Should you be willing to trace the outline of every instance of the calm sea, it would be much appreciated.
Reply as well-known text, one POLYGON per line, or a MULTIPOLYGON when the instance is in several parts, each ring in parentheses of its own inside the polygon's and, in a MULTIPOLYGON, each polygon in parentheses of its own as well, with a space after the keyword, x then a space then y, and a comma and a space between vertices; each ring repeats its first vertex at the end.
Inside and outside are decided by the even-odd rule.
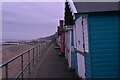
POLYGON ((23 39, 2 39, 2 42, 13 41, 11 42, 16 41, 23 41, 23 39))
MULTIPOLYGON (((23 41, 19 39, 2 39, 2 42, 6 42, 11 41, 11 42, 18 41, 23 41)), ((3 46, 0 45, 1 48, 2 46, 2 50, 4 50, 12 46, 13 45, 1 45, 3 46)))

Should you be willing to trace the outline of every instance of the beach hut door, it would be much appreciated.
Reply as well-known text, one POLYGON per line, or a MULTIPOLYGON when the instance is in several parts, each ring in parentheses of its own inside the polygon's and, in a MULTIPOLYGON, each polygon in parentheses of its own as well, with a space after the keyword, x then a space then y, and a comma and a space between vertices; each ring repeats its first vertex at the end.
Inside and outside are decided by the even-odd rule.
POLYGON ((69 49, 68 54, 68 60, 69 68, 71 68, 71 30, 69 30, 68 33, 68 51, 69 49))
POLYGON ((84 46, 84 42, 83 39, 84 41, 83 36, 83 22, 82 17, 81 17, 77 19, 75 23, 76 27, 76 36, 77 50, 77 55, 78 69, 78 73, 79 77, 85 78, 85 61, 83 60, 85 60, 83 55, 81 54, 84 53, 84 49, 83 44, 84 46))

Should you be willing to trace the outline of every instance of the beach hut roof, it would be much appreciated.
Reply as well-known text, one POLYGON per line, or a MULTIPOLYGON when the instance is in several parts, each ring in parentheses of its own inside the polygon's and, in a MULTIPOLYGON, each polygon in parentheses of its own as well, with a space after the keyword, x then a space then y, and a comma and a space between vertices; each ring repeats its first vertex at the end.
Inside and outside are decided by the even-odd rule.
POLYGON ((120 2, 73 2, 74 6, 76 10, 76 13, 80 13, 93 12, 100 12, 103 11, 101 12, 106 11, 116 11, 120 10, 120 2))

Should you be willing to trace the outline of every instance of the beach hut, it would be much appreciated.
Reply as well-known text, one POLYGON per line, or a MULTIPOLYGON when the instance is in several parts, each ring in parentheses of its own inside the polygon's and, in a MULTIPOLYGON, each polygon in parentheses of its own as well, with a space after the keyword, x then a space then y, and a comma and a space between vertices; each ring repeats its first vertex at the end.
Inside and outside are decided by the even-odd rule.
POLYGON ((72 39, 73 35, 73 28, 72 27, 74 26, 66 26, 66 37, 65 42, 66 40, 66 45, 65 49, 66 51, 65 56, 68 61, 69 67, 70 69, 74 69, 72 59, 73 54, 74 56, 73 43, 73 39, 72 41, 73 37, 72 39))
POLYGON ((61 54, 64 55, 65 53, 65 38, 64 25, 64 21, 62 20, 59 21, 59 26, 57 27, 58 29, 57 28, 58 35, 58 39, 57 40, 59 41, 57 41, 60 48, 61 54))
POLYGON ((62 20, 59 21, 59 26, 57 27, 58 29, 57 28, 58 35, 57 42, 60 48, 61 54, 64 55, 65 53, 65 34, 63 26, 64 25, 64 21, 62 20))
POLYGON ((67 29, 65 29, 65 58, 69 63, 68 59, 68 55, 70 51, 70 41, 71 43, 70 39, 71 41, 70 36, 70 31, 67 29))
POLYGON ((61 33, 61 54, 64 55, 65 55, 65 37, 64 24, 64 20, 60 20, 61 33))
MULTIPOLYGON (((74 41, 75 47, 74 45, 75 50, 77 53, 77 58, 78 72, 78 76, 84 78, 118 78, 119 76, 119 69, 120 71, 119 62, 119 47, 118 39, 119 35, 118 32, 120 28, 119 24, 119 20, 120 14, 118 6, 119 6, 118 2, 105 2, 107 3, 101 2, 90 2, 92 3, 84 2, 69 2, 69 4, 67 8, 70 8, 71 12, 65 10, 67 14, 65 16, 70 14, 74 14, 70 16, 73 17, 74 27, 73 29, 74 33, 74 41)), ((66 20, 69 22, 70 20, 68 17, 66 20)))
POLYGON ((61 35, 60 26, 57 26, 57 28, 58 36, 56 40, 58 41, 56 41, 58 46, 61 48, 61 35))
POLYGON ((66 53, 64 53, 68 56, 66 56, 68 61, 69 68, 71 68, 71 29, 67 28, 66 27, 67 32, 66 30, 67 35, 66 40, 67 41, 66 46, 66 53))
POLYGON ((65 54, 65 32, 62 32, 62 36, 61 34, 62 38, 61 39, 62 43, 61 46, 62 44, 61 51, 61 52, 64 56, 65 54))
POLYGON ((65 58, 68 62, 68 51, 69 53, 68 48, 68 44, 69 40, 68 37, 68 32, 69 31, 65 30, 65 58))
POLYGON ((74 46, 74 37, 73 28, 74 24, 73 17, 70 17, 73 15, 68 13, 71 13, 71 11, 68 7, 68 3, 65 3, 66 7, 65 5, 65 18, 64 16, 65 20, 65 27, 66 33, 67 35, 65 41, 66 39, 67 44, 66 49, 66 53, 68 60, 68 62, 70 70, 75 70, 77 74, 77 54, 75 53, 74 46))

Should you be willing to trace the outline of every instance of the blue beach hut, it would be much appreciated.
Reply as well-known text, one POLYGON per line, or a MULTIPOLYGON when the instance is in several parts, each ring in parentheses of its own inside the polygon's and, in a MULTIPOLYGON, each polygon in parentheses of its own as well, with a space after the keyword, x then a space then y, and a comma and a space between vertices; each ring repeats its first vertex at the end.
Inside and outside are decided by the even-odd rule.
POLYGON ((119 42, 118 44, 120 25, 119 27, 120 20, 119 22, 120 14, 119 3, 117 2, 90 2, 92 3, 86 2, 69 2, 68 5, 66 5, 68 9, 65 10, 67 14, 64 16, 70 15, 71 13, 71 21, 70 18, 69 17, 65 18, 66 22, 71 22, 72 19, 74 27, 74 32, 73 32, 75 36, 74 37, 74 47, 77 54, 77 63, 78 69, 77 67, 78 75, 79 77, 86 78, 118 78, 119 76, 119 69, 120 71, 119 62, 119 42), (68 11, 68 10, 70 10, 72 11, 68 11))

